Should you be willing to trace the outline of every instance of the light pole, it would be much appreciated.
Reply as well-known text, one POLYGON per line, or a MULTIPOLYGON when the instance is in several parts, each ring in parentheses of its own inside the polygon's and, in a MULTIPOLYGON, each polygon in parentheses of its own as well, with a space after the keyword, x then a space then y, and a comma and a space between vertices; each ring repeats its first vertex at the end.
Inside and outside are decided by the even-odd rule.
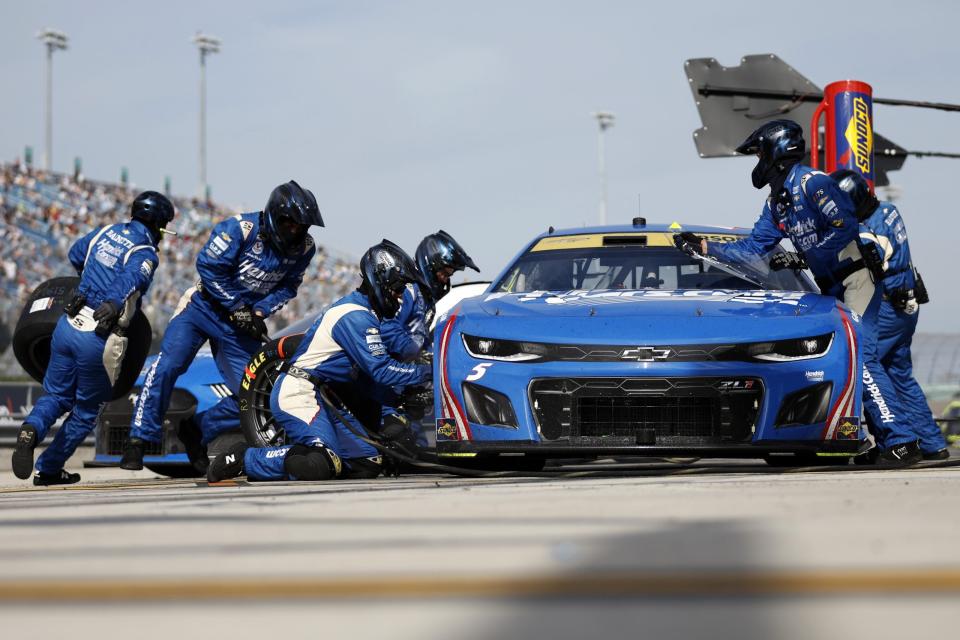
POLYGON ((193 40, 199 51, 200 55, 200 105, 199 128, 200 196, 205 199, 207 192, 206 143, 206 58, 208 54, 216 53, 220 51, 221 42, 219 38, 197 32, 193 40))
POLYGON ((598 121, 598 167, 601 186, 600 213, 600 225, 606 224, 607 210, 607 180, 605 162, 604 134, 607 129, 613 126, 615 118, 613 113, 601 111, 590 114, 598 121))
POLYGON ((67 50, 68 38, 63 32, 47 28, 37 34, 37 38, 46 45, 46 93, 45 116, 45 143, 44 170, 50 171, 52 166, 52 66, 53 52, 57 50, 67 50))

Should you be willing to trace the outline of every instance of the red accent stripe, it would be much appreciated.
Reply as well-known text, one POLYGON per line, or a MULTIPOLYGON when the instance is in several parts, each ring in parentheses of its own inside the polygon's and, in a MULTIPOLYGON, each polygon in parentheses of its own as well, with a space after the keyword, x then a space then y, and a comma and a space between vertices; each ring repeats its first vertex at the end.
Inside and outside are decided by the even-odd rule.
POLYGON ((457 315, 451 315, 445 329, 442 344, 443 351, 441 360, 442 380, 442 385, 448 397, 448 402, 452 407, 458 426, 462 431, 462 435, 468 440, 472 440, 472 434, 464 413, 457 398, 454 394, 449 384, 449 374, 447 368, 447 355, 450 337, 453 333, 452 329, 456 319, 457 315))
POLYGON ((848 407, 850 398, 852 398, 852 392, 848 399, 847 396, 852 384, 856 359, 856 342, 855 333, 846 312, 838 305, 837 306, 844 328, 848 350, 847 379, 835 405, 828 416, 822 435, 822 439, 826 439, 830 431, 831 425, 838 412, 848 407))

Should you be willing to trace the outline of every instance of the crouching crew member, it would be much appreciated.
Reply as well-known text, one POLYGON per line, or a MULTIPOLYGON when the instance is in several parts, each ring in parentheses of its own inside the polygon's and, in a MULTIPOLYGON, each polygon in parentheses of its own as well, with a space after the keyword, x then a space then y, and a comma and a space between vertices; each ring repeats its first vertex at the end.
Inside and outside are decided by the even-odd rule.
POLYGON ((159 354, 146 374, 144 384, 135 405, 129 436, 120 465, 124 469, 134 470, 142 468, 145 442, 160 442, 163 415, 167 411, 174 382, 187 369, 202 345, 208 340, 219 371, 232 394, 203 414, 181 424, 178 433, 192 462, 200 470, 205 470, 207 463, 205 445, 222 432, 237 428, 239 421, 239 409, 236 396, 245 366, 267 336, 265 320, 296 295, 306 269, 315 252, 314 243, 308 232, 310 226, 324 226, 314 195, 291 180, 273 190, 263 211, 236 215, 217 224, 197 258, 198 284, 185 292, 165 332, 159 354))
POLYGON ((148 190, 136 197, 131 206, 131 221, 106 226, 91 232, 73 244, 67 256, 81 277, 75 295, 65 308, 66 313, 58 322, 52 336, 50 361, 43 380, 44 395, 39 398, 21 428, 12 457, 12 468, 18 478, 27 479, 32 473, 34 448, 44 439, 52 424, 66 412, 70 413, 51 443, 37 461, 37 474, 33 480, 35 485, 71 484, 80 480, 79 474, 66 472, 63 465, 94 427, 99 408, 110 399, 127 345, 126 330, 150 285, 159 262, 157 248, 166 226, 174 218, 174 208, 166 196, 148 190))
POLYGON ((680 233, 674 238, 679 248, 734 261, 765 255, 784 238, 789 238, 812 272, 823 294, 836 297, 862 317, 863 401, 881 453, 876 463, 886 466, 901 466, 916 463, 922 459, 917 442, 918 438, 879 359, 877 348, 877 329, 881 292, 874 284, 874 272, 881 268, 879 257, 860 242, 860 224, 855 215, 852 201, 828 175, 801 164, 806 149, 801 126, 791 120, 776 120, 761 125, 736 149, 739 153, 759 156, 752 174, 752 183, 758 190, 769 184, 771 191, 761 214, 748 237, 732 243, 708 242, 692 233, 680 233))
MULTIPOLYGON (((236 445, 212 461, 206 475, 214 483, 243 473, 253 480, 325 480, 341 477, 376 477, 381 472, 382 460, 377 450, 357 436, 367 433, 355 417, 328 395, 327 383, 356 384, 356 391, 376 401, 384 388, 421 384, 430 378, 431 367, 423 364, 403 363, 391 357, 382 341, 381 321, 395 317, 406 286, 418 279, 412 259, 392 242, 385 240, 367 250, 360 262, 362 286, 329 307, 304 336, 297 350, 282 368, 271 395, 271 411, 279 427, 285 430, 289 444, 283 447, 249 448, 242 444, 236 445)), ((403 424, 385 419, 381 435, 390 431, 393 437, 408 437, 403 424)))
POLYGON ((879 201, 871 192, 868 184, 859 173, 851 170, 840 170, 830 175, 850 197, 856 208, 856 216, 873 235, 863 234, 865 240, 876 242, 883 261, 883 277, 880 283, 882 294, 878 323, 878 354, 880 361, 899 397, 901 405, 919 436, 919 444, 923 459, 940 460, 949 458, 946 440, 934 419, 921 388, 913 375, 911 352, 912 339, 919 319, 919 305, 928 302, 925 286, 913 266, 906 228, 900 213, 893 203, 879 201))

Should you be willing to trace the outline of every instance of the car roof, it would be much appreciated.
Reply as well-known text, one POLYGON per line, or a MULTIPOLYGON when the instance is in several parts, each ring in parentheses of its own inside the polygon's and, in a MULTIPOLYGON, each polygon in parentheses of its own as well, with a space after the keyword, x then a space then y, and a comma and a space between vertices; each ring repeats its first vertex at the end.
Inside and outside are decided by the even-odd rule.
POLYGON ((742 227, 729 227, 689 224, 677 222, 636 225, 630 224, 595 226, 588 226, 564 229, 556 229, 542 233, 536 238, 586 234, 629 233, 673 233, 690 232, 706 234, 746 234, 750 230, 742 227))

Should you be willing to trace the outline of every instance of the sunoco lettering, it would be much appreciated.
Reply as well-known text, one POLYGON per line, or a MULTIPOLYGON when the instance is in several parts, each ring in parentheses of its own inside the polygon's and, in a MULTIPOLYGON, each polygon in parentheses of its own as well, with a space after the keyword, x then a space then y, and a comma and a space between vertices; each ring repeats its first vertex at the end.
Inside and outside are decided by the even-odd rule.
POLYGON ((872 133, 867 102, 861 97, 855 97, 853 103, 854 113, 844 135, 848 142, 854 155, 857 168, 865 175, 869 175, 871 170, 870 161, 870 156, 872 148, 872 133))

